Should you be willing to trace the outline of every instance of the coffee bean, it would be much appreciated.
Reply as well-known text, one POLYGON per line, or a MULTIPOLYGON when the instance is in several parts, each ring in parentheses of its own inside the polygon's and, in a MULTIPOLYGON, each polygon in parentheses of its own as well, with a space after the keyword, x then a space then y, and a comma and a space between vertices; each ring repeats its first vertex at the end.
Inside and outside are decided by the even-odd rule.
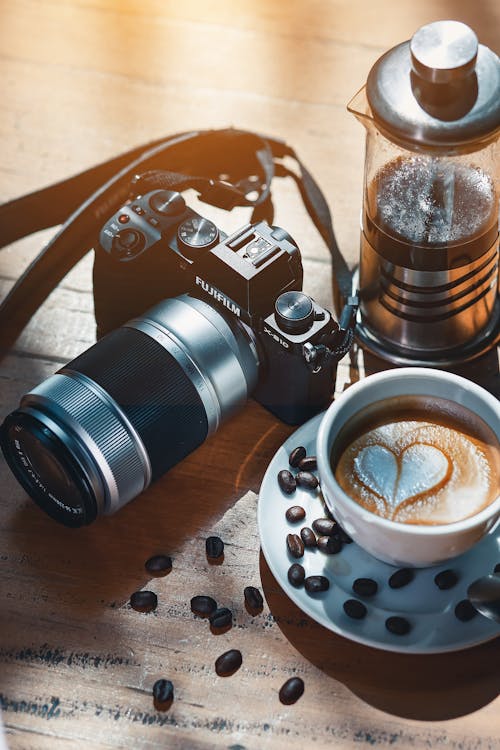
POLYGON ((336 554, 340 552, 342 548, 342 544, 339 538, 331 536, 320 536, 317 540, 317 545, 319 549, 323 552, 327 554, 336 554))
POLYGON ((316 456, 307 456, 299 461, 298 468, 303 471, 311 472, 317 470, 317 461, 316 456))
POLYGON ((315 593, 324 591, 328 590, 330 585, 329 580, 325 576, 319 575, 313 575, 305 578, 304 584, 305 588, 308 593, 315 593))
POLYGON ((302 539, 296 534, 288 534, 286 540, 287 547, 290 554, 295 558, 299 558, 303 556, 304 552, 304 545, 302 539))
POLYGON ((244 593, 245 603, 250 610, 255 611, 261 611, 263 607, 263 598, 261 593, 258 588, 252 586, 248 586, 244 588, 244 593))
POLYGON ((221 629, 226 627, 232 624, 232 619, 233 615, 231 610, 225 607, 221 607, 216 609, 209 617, 209 621, 211 626, 215 629, 221 629))
POLYGON ((288 508, 285 515, 287 520, 292 523, 296 523, 303 520, 305 517, 306 513, 303 507, 299 506, 292 506, 288 508))
POLYGON ((410 623, 406 619, 402 617, 396 616, 392 616, 386 619, 385 625, 387 629, 392 633, 398 635, 405 635, 410 631, 411 627, 410 623))
POLYGON ((293 563, 288 570, 288 580, 294 587, 298 588, 303 584, 305 577, 305 570, 301 564, 297 563, 293 563))
POLYGON ((315 475, 310 472, 306 471, 299 471, 296 476, 296 482, 300 487, 311 490, 316 489, 319 485, 319 480, 315 475))
POLYGON ((316 537, 313 531, 308 527, 303 527, 300 532, 300 535, 305 547, 316 547, 317 543, 316 537))
POLYGON ((347 534, 343 528, 337 525, 338 527, 338 532, 341 542, 345 544, 351 544, 353 541, 351 537, 347 534))
POLYGON ((329 536, 337 531, 337 525, 335 521, 331 519, 325 518, 318 518, 313 521, 312 524, 313 529, 321 536, 329 536))
POLYGON ((306 457, 306 450, 303 446, 299 446, 292 450, 289 456, 289 465, 294 468, 295 468, 299 465, 300 461, 306 457))
POLYGON ((212 597, 204 595, 197 595, 192 598, 190 603, 191 607, 191 611, 195 614, 201 617, 209 617, 216 611, 217 607, 217 603, 212 597))
POLYGON ((157 577, 166 575, 172 568, 172 561, 171 557, 164 555, 161 554, 150 557, 145 563, 145 569, 152 575, 157 577))
POLYGON ((442 590, 446 590, 452 588, 458 581, 458 577, 456 573, 450 569, 439 572, 434 578, 434 581, 437 587, 442 590))
POLYGON ((154 683, 152 693, 153 693, 154 703, 156 710, 167 710, 170 706, 174 697, 174 687, 172 682, 167 679, 159 679, 154 683))
POLYGON ((500 562, 496 564, 494 568, 493 573, 496 574, 500 573, 500 562))
POLYGON ((298 677, 292 677, 285 682, 280 689, 279 694, 279 700, 286 705, 290 705, 296 702, 302 695, 304 691, 304 683, 302 679, 298 677))
POLYGON ((229 676, 238 670, 242 663, 242 655, 240 651, 236 649, 232 649, 220 655, 216 660, 215 665, 216 673, 220 676, 229 676))
POLYGON ((377 593, 378 587, 377 582, 372 579, 368 578, 357 578, 353 583, 352 588, 354 592, 360 596, 372 596, 377 593))
POLYGON ((457 603, 454 612, 456 617, 461 621, 465 622, 470 620, 477 615, 477 611, 472 604, 469 599, 464 599, 457 603))
POLYGON ((296 480, 290 471, 286 470, 281 470, 278 474, 278 483, 282 491, 287 494, 292 494, 296 489, 296 480))
POLYGON ((362 619, 366 616, 367 612, 366 606, 361 602, 357 600, 353 599, 349 599, 344 602, 343 607, 346 614, 350 617, 354 619, 362 619))
POLYGON ((214 560, 219 558, 223 555, 224 549, 224 544, 222 540, 217 536, 211 536, 206 539, 205 543, 206 551, 206 555, 209 560, 214 559, 214 560))
POLYGON ((413 580, 414 576, 414 571, 410 568, 401 568, 394 572, 390 577, 388 581, 389 586, 394 589, 398 589, 407 585, 413 580))
POLYGON ((132 594, 130 598, 130 604, 133 609, 140 612, 147 613, 156 609, 158 601, 156 593, 146 590, 137 591, 132 594))

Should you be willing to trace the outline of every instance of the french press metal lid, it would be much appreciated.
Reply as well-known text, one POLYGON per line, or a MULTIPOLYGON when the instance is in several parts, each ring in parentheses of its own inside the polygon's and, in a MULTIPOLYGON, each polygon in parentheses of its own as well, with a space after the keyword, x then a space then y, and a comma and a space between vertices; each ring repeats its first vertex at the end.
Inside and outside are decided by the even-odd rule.
POLYGON ((479 44, 475 32, 463 23, 455 21, 438 21, 421 27, 410 40, 388 51, 375 64, 367 77, 366 96, 376 122, 388 137, 418 148, 436 147, 450 149, 463 146, 469 147, 479 141, 491 138, 500 126, 500 67, 497 55, 487 47, 479 44))

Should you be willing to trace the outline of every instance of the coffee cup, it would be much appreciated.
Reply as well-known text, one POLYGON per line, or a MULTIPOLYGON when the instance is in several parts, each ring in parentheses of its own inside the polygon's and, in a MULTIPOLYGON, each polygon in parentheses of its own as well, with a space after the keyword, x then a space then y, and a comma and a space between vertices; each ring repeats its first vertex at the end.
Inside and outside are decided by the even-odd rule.
POLYGON ((317 437, 316 453, 323 496, 330 511, 354 541, 376 558, 396 566, 426 567, 434 565, 464 553, 494 528, 500 516, 500 403, 495 397, 476 384, 456 375, 436 369, 410 367, 390 370, 369 376, 351 386, 331 404, 321 421, 317 437))

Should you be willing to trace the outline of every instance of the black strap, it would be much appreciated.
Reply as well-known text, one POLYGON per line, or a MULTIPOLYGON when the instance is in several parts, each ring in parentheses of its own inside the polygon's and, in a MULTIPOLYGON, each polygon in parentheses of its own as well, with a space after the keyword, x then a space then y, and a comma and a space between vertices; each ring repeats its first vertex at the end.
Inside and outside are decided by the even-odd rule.
POLYGON ((331 253, 333 270, 332 279, 335 305, 338 312, 351 292, 351 274, 336 242, 329 210, 320 188, 291 148, 281 141, 245 131, 228 129, 180 133, 131 150, 68 179, 9 202, 0 207, 0 247, 41 229, 60 224, 61 228, 28 267, 0 305, 0 349, 6 349, 11 345, 34 313, 64 276, 96 243, 101 226, 128 198, 132 180, 137 194, 141 180, 155 180, 157 174, 172 189, 196 188, 202 201, 230 210, 235 205, 253 208, 252 221, 264 219, 272 223, 271 181, 275 175, 292 177, 297 184, 307 210, 331 253), (281 162, 286 157, 292 157, 298 166, 298 175, 281 162))

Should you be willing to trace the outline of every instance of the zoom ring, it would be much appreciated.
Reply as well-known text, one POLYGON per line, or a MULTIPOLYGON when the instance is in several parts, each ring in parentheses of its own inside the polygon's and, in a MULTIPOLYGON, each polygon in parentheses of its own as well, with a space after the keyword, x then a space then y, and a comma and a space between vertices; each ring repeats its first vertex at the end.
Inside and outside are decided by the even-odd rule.
POLYGON ((121 505, 134 497, 146 487, 149 481, 150 470, 142 445, 136 439, 132 439, 130 429, 107 399, 105 393, 99 394, 99 387, 78 373, 56 373, 31 391, 23 401, 22 406, 34 406, 45 411, 50 410, 51 416, 63 411, 64 423, 85 446, 88 452, 92 454, 103 475, 104 483, 108 490, 103 512, 107 513, 115 511, 117 504, 121 505))

